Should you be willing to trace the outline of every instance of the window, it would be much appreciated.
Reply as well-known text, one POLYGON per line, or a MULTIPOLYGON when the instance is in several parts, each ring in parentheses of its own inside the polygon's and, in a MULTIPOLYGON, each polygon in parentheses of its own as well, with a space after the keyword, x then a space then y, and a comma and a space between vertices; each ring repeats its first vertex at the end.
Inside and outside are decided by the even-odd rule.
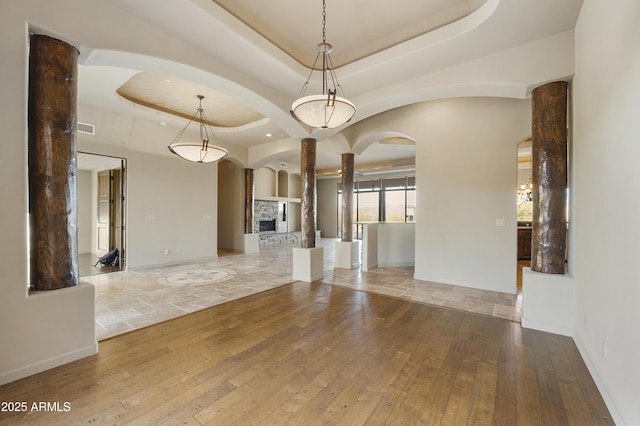
MULTIPOLYGON (((408 177, 355 181, 354 186, 354 227, 359 222, 413 222, 415 218, 416 197, 415 192, 415 177, 409 175, 408 177)), ((341 236, 342 204, 342 185, 338 183, 338 235, 341 236)), ((360 239, 361 230, 357 226, 354 235, 360 239)))
POLYGON ((357 192, 357 222, 363 222, 380 221, 380 208, 379 191, 374 192, 357 192))
POLYGON ((384 192, 385 200, 385 221, 390 222, 406 222, 406 210, 405 206, 406 202, 406 195, 405 190, 399 191, 400 190, 392 191, 387 191, 384 192))

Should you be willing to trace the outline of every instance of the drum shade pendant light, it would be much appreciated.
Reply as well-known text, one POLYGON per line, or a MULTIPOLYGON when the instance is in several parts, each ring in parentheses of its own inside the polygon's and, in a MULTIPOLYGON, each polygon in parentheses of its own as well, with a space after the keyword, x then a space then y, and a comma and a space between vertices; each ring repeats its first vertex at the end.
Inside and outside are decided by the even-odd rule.
POLYGON ((168 147, 171 152, 188 161, 202 163, 209 163, 217 161, 227 156, 228 152, 226 149, 209 143, 210 137, 215 138, 215 135, 207 123, 202 106, 202 100, 205 96, 197 95, 199 102, 199 106, 196 112, 183 129, 178 134, 173 141, 168 147), (187 129, 196 119, 199 123, 199 127, 200 141, 182 141, 181 139, 187 129))
POLYGON ((322 35, 322 43, 317 45, 317 55, 309 76, 303 86, 298 99, 293 102, 291 112, 292 116, 308 126, 316 128, 336 128, 351 120, 356 111, 355 105, 350 101, 338 95, 338 88, 342 93, 342 89, 337 80, 330 57, 332 45, 326 42, 326 4, 323 0, 322 35), (322 94, 310 95, 305 96, 311 76, 320 58, 322 59, 322 94))

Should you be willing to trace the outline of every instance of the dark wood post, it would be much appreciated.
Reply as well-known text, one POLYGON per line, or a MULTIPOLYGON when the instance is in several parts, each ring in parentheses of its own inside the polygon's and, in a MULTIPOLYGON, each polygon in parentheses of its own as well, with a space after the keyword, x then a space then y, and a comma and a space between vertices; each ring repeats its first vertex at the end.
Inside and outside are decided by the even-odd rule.
POLYGON ((543 85, 533 90, 532 95, 532 170, 533 192, 532 252, 531 271, 562 275, 565 271, 566 233, 567 144, 567 82, 560 81, 543 85))
POLYGON ((253 216, 254 194, 254 169, 245 169, 245 212, 244 233, 249 234, 253 233, 253 216))
POLYGON ((342 153, 342 212, 341 235, 341 241, 346 242, 353 242, 353 201, 354 179, 354 153, 342 153))
POLYGON ((301 248, 315 248, 316 219, 315 214, 316 192, 316 139, 310 138, 306 138, 301 141, 301 164, 302 186, 301 211, 301 248))
POLYGON ((77 167, 76 161, 77 91, 77 73, 78 51, 66 43, 43 35, 32 35, 30 45, 29 73, 28 156, 30 239, 30 278, 32 290, 53 290, 77 285, 79 281, 77 258, 77 196, 76 189, 77 167))

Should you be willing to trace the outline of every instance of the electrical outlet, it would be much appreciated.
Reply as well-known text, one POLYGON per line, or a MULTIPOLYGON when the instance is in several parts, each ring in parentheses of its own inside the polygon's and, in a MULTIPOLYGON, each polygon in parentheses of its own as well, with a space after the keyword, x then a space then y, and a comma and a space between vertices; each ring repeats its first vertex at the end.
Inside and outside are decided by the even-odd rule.
POLYGON ((170 253, 170 249, 164 249, 163 254, 165 255, 169 255, 170 253))

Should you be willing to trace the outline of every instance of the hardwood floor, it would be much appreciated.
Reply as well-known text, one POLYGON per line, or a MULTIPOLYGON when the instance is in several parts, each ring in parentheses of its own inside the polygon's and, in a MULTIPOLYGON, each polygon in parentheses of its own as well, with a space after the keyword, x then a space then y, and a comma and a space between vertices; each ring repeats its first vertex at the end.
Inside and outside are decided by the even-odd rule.
POLYGON ((529 260, 518 260, 517 263, 517 288, 518 292, 522 292, 522 283, 523 267, 530 267, 531 265, 531 261, 529 260))
POLYGON ((0 412, 0 425, 136 424, 291 425, 335 424, 446 425, 567 425, 614 424, 571 338, 522 329, 519 323, 324 284, 296 282, 102 341, 98 355, 56 368, 0 387, 1 401, 27 401, 27 413, 0 412), (40 401, 60 404, 61 413, 31 411, 32 403, 40 401))
MULTIPOLYGON (((82 281, 95 286, 96 294, 96 338, 100 340, 192 312, 287 284, 292 283, 293 259, 293 249, 299 247, 299 243, 260 246, 260 253, 219 253, 218 259, 206 259, 170 265, 83 277, 82 281)), ((335 250, 337 239, 322 238, 315 243, 323 249, 324 267, 322 282, 334 285, 398 298, 516 321, 520 322, 522 301, 521 295, 482 290, 414 279, 414 270, 413 266, 377 267, 368 270, 335 268, 335 250)))

